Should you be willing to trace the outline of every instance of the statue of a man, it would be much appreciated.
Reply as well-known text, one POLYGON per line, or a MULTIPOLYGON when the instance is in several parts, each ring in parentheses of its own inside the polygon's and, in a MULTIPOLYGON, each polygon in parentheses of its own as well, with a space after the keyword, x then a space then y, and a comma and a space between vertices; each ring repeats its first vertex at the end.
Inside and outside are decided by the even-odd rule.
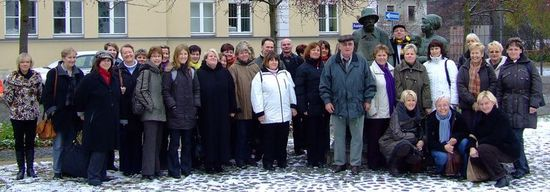
POLYGON ((449 52, 449 43, 445 38, 434 33, 436 29, 437 31, 441 27, 442 19, 441 17, 435 14, 429 14, 422 18, 421 29, 423 33, 422 39, 416 43, 419 43, 418 48, 418 56, 417 58, 420 63, 424 63, 430 55, 427 55, 428 51, 428 45, 434 40, 441 42, 445 46, 445 50, 449 52))
POLYGON ((379 17, 376 13, 374 9, 370 8, 366 8, 361 11, 361 17, 358 19, 359 23, 363 25, 363 27, 354 31, 353 34, 356 51, 358 55, 362 55, 367 61, 369 65, 374 61, 373 51, 375 46, 379 44, 385 45, 389 48, 390 54, 388 57, 388 63, 394 65, 393 58, 393 49, 391 49, 391 45, 388 34, 380 28, 374 26, 379 19, 379 17))

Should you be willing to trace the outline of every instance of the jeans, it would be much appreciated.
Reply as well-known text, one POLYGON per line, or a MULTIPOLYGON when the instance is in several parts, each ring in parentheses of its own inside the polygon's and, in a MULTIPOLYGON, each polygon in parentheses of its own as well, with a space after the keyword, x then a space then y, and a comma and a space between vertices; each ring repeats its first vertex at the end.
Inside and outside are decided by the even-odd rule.
POLYGON ((171 176, 180 176, 182 171, 186 175, 190 175, 192 164, 191 149, 192 141, 191 143, 192 138, 192 134, 193 130, 173 129, 168 129, 170 137, 169 147, 168 152, 168 171, 171 176), (178 150, 180 146, 180 142, 181 140, 182 148, 178 159, 178 150))
POLYGON ((101 183, 102 179, 106 178, 106 168, 108 167, 105 167, 106 163, 107 152, 91 152, 90 154, 90 158, 87 171, 88 178, 87 178, 89 183, 94 183, 92 182, 101 183))
POLYGON ((523 133, 525 129, 523 128, 514 128, 513 131, 520 143, 520 155, 518 160, 514 162, 514 167, 516 171, 517 172, 522 173, 526 173, 524 174, 530 173, 530 169, 527 161, 524 149, 524 144, 523 133))
POLYGON ((52 151, 53 159, 53 167, 54 173, 61 173, 62 171, 62 165, 61 156, 63 152, 63 148, 70 145, 75 137, 75 131, 70 129, 63 132, 57 132, 52 144, 53 148, 53 153, 52 151))
POLYGON ((363 135, 364 115, 356 118, 350 118, 331 115, 330 120, 330 125, 334 127, 334 136, 335 140, 334 145, 334 165, 342 165, 346 164, 346 126, 349 126, 351 136, 350 151, 350 164, 353 166, 360 166, 361 164, 362 153, 363 143, 363 135))
MULTIPOLYGON (((445 166, 448 160, 447 152, 446 151, 442 151, 432 150, 431 154, 434 160, 435 165, 436 169, 436 173, 443 174, 444 170, 445 170, 445 166)), ((461 140, 457 147, 458 147, 458 151, 462 158, 463 158, 463 162, 460 171, 461 174, 465 175, 466 173, 467 161, 468 163, 469 150, 466 149, 468 145, 468 138, 467 140, 466 138, 461 140)))

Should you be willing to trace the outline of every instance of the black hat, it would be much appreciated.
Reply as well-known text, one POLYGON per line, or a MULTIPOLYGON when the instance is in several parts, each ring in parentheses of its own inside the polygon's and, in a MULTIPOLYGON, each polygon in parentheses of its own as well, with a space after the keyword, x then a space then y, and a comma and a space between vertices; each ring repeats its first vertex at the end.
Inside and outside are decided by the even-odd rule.
POLYGON ((341 42, 346 42, 352 40, 354 40, 354 37, 351 35, 345 35, 341 36, 339 39, 338 37, 338 42, 343 43, 341 42))
POLYGON ((392 32, 395 31, 396 28, 402 28, 406 30, 406 27, 405 26, 401 24, 398 24, 394 26, 393 25, 392 32))

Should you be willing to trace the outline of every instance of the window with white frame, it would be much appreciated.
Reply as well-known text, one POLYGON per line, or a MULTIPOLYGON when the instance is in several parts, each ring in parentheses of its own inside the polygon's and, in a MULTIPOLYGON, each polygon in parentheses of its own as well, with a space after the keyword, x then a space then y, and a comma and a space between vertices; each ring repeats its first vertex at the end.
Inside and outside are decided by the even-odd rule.
POLYGON ((191 24, 190 28, 192 33, 213 33, 214 31, 214 1, 192 1, 191 4, 191 24))
MULTIPOLYGON (((21 19, 20 21, 21 11, 20 2, 17 0, 7 0, 3 3, 5 3, 5 11, 4 9, 5 17, 5 34, 8 35, 15 35, 13 36, 19 35, 19 31, 21 27, 21 19)), ((36 35, 37 31, 37 3, 35 0, 31 0, 28 4, 29 18, 29 25, 28 29, 29 35, 36 35)))
POLYGON ((127 26, 127 19, 126 8, 127 4, 125 0, 100 0, 98 3, 98 34, 125 34, 127 26))
POLYGON ((54 34, 60 34, 67 35, 78 34, 78 35, 82 34, 82 25, 83 16, 82 1, 80 0, 55 0, 54 3, 54 8, 53 12, 54 20, 54 34))
POLYGON ((328 3, 326 4, 321 4, 319 7, 319 31, 322 32, 338 32, 338 15, 337 4, 332 3, 328 3))
POLYGON ((240 3, 232 2, 234 3, 229 3, 229 10, 228 14, 229 24, 229 32, 232 33, 247 33, 251 32, 251 10, 250 3, 246 2, 238 2, 240 3))

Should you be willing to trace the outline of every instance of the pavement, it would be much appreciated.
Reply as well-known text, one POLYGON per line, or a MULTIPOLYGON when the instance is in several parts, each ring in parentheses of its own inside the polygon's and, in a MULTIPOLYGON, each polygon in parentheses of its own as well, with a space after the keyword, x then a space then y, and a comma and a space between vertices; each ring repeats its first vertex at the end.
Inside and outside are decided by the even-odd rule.
MULTIPOLYGON (((219 174, 208 174, 197 171, 187 177, 180 179, 164 177, 150 181, 142 180, 139 175, 127 177, 118 172, 109 171, 108 175, 115 179, 96 187, 88 186, 84 178, 67 178, 63 180, 52 180, 51 162, 49 158, 35 163, 39 178, 26 178, 22 180, 14 180, 17 170, 16 164, 7 164, 0 166, 0 191, 153 191, 550 191, 550 187, 546 185, 550 182, 550 148, 544 146, 550 145, 550 116, 540 116, 538 129, 527 129, 524 134, 526 154, 531 168, 531 174, 521 179, 513 179, 510 186, 503 188, 494 188, 494 181, 477 183, 438 176, 433 176, 425 173, 413 174, 408 174, 398 177, 393 177, 386 171, 375 171, 367 170, 364 166, 360 175, 352 175, 349 170, 341 173, 333 173, 329 168, 314 168, 306 167, 306 155, 297 156, 289 155, 289 167, 285 169, 278 169, 274 171, 264 171, 260 165, 243 169, 232 167, 225 167, 226 172, 219 174)), ((293 141, 289 140, 288 153, 292 151, 293 141)))

